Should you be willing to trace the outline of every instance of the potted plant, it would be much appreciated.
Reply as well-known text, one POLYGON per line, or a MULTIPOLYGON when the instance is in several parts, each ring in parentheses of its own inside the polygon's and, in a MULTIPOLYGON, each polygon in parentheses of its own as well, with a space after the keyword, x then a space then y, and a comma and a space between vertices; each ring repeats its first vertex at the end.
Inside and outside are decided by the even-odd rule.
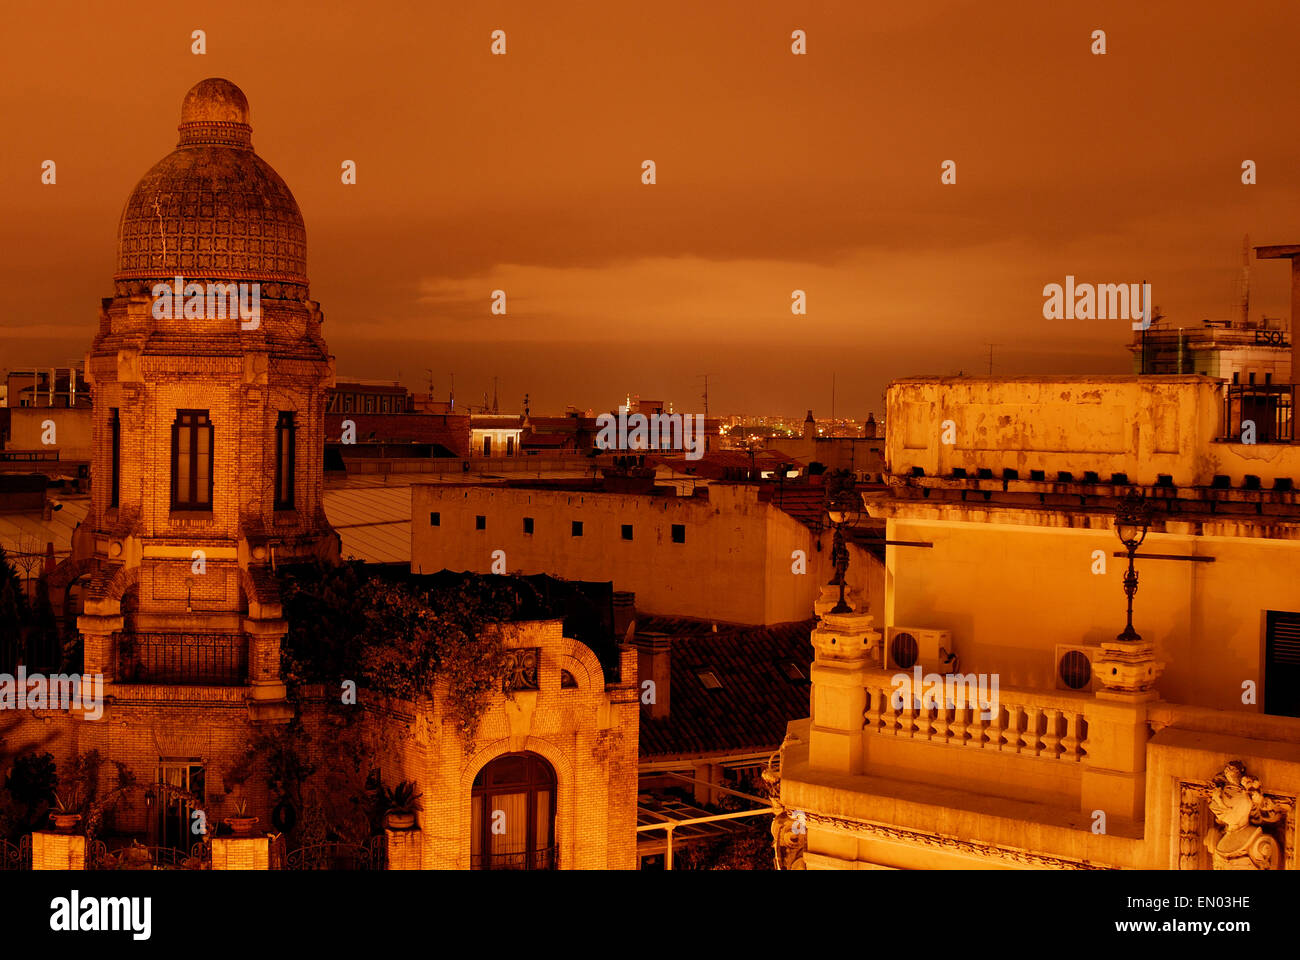
POLYGON ((259 822, 259 818, 248 816, 248 807, 247 800, 241 796, 233 800, 234 815, 226 818, 223 822, 229 827, 235 836, 247 836, 251 835, 255 826, 259 822))
POLYGON ((63 833, 70 833, 81 819, 79 791, 75 787, 68 791, 55 792, 56 809, 49 814, 54 822, 57 831, 63 833))
POLYGON ((394 830, 410 830, 416 826, 416 814, 423 809, 420 797, 423 795, 417 792, 413 781, 407 780, 390 789, 384 788, 382 792, 385 826, 394 830))

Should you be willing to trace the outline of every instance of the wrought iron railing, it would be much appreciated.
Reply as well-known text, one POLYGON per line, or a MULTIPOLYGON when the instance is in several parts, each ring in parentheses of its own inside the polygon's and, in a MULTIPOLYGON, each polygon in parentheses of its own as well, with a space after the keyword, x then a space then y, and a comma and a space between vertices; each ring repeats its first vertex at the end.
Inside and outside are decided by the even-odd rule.
POLYGON ((284 870, 344 870, 361 871, 386 869, 386 838, 379 835, 362 844, 333 841, 311 844, 289 851, 284 858, 284 870))
POLYGON ((146 846, 138 844, 131 844, 110 850, 104 841, 94 840, 87 844, 87 870, 173 869, 210 869, 211 847, 202 841, 193 844, 189 850, 163 846, 146 846))
POLYGON ((245 635, 205 634, 118 633, 114 635, 115 662, 115 677, 121 682, 227 685, 244 683, 247 677, 248 640, 245 635))
POLYGON ((21 837, 17 845, 4 840, 0 840, 0 871, 32 870, 31 837, 30 833, 21 837))
POLYGON ((557 849, 554 845, 536 850, 502 853, 475 854, 471 858, 471 868, 477 870, 557 870, 557 849))
POLYGON ((1220 439, 1251 443, 1290 443, 1294 438, 1294 384, 1273 385, 1246 384, 1225 386, 1223 427, 1220 439))

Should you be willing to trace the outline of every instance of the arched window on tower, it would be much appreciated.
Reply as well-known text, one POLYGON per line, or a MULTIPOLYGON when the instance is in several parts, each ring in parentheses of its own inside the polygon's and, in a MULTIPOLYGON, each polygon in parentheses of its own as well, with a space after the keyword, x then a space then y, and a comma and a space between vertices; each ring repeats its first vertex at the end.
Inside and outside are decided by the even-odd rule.
POLYGON ((196 510, 211 511, 213 484, 213 427, 207 410, 178 410, 172 430, 171 484, 173 510, 196 510))
POLYGON ((481 770, 473 783, 471 825, 471 869, 547 870, 557 868, 554 829, 556 802, 556 781, 554 771, 546 760, 534 753, 514 753, 498 757, 481 770))
POLYGON ((110 497, 109 508, 119 507, 120 491, 121 444, 119 408, 111 408, 109 423, 111 454, 111 469, 110 497))
POLYGON ((280 411, 276 426, 276 453, 274 507, 278 510, 287 510, 294 508, 295 466, 295 426, 293 411, 280 411))

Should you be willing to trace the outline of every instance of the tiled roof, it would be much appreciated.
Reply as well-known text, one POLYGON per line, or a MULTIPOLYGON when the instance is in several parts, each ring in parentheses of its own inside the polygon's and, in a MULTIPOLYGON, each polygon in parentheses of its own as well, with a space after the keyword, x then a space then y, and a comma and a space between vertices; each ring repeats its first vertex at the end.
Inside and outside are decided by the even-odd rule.
POLYGON ((342 539, 342 557, 359 559, 371 563, 411 563, 411 493, 409 484, 395 487, 373 487, 327 489, 324 493, 324 508, 329 521, 342 539))
POLYGON ((760 627, 718 625, 716 634, 709 622, 681 618, 637 616, 637 636, 652 632, 672 636, 670 659, 670 712, 667 718, 650 719, 648 706, 642 706, 639 746, 642 760, 775 750, 784 738, 788 721, 809 716, 810 682, 806 679, 813 656, 810 637, 815 620, 760 627), (710 670, 721 684, 720 689, 708 689, 699 674, 710 670), (803 677, 792 681, 781 665, 787 661, 795 665, 803 677))
MULTIPOLYGON (((814 477, 807 483, 766 484, 760 496, 788 514, 809 529, 829 531, 829 521, 826 515, 825 490, 821 477, 814 477)), ((885 521, 868 517, 865 509, 854 526, 847 529, 850 541, 876 554, 884 562, 885 521)), ((883 489, 878 485, 860 485, 858 491, 883 489)))
POLYGON ((357 442, 363 442, 372 439, 382 442, 411 443, 424 443, 441 445, 458 457, 467 457, 469 452, 469 417, 459 415, 402 413, 396 414, 366 414, 365 413, 326 413, 326 437, 335 440, 341 435, 343 421, 350 420, 355 423, 357 442))
POLYGON ((61 560, 70 553, 73 531, 85 518, 89 512, 90 500, 89 496, 70 496, 58 495, 57 499, 64 505, 61 510, 53 512, 50 520, 43 520, 41 511, 0 514, 0 545, 13 563, 23 553, 37 553, 44 557, 48 544, 53 543, 56 559, 61 560))

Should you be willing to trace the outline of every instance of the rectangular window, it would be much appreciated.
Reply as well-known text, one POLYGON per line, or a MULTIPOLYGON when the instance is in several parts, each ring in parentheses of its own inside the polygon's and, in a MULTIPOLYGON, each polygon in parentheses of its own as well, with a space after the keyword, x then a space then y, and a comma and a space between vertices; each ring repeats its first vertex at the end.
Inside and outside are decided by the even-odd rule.
POLYGON ((1256 376, 1255 372, 1250 372, 1248 375, 1249 381, 1249 385, 1254 385, 1256 381, 1256 376))
POLYGON ((120 485, 121 453, 120 427, 119 408, 111 408, 110 413, 109 425, 111 442, 111 472, 110 507, 119 507, 120 485))
POLYGON ((686 535, 685 525, 681 524, 672 524, 671 531, 672 542, 677 543, 685 543, 686 535))
POLYGON ((440 526, 440 512, 431 512, 429 516, 429 526, 440 526))
POLYGON ((274 507, 278 510, 285 510, 294 508, 295 440, 296 430, 293 411, 281 411, 278 416, 276 427, 276 451, 274 507))
POLYGON ((629 541, 633 540, 633 526, 630 524, 625 524, 621 526, 622 539, 625 541, 629 541))
POLYGON ((172 510, 211 510, 213 483, 213 429, 207 410, 178 410, 172 429, 171 481, 172 485, 172 510))
POLYGON ((571 530, 571 535, 574 537, 579 537, 583 536, 583 521, 572 521, 571 530))
POLYGON ((523 517, 523 532, 527 535, 532 535, 534 532, 534 518, 530 517, 523 517))
POLYGON ((1300 717, 1300 612, 1267 611, 1264 668, 1264 712, 1271 715, 1300 717))
POLYGON ((486 517, 483 515, 478 515, 475 519, 475 530, 486 530, 486 517))
POLYGON ((491 456, 492 440, 491 436, 485 436, 483 439, 483 456, 487 457, 491 456))
POLYGON ((506 439, 506 456, 510 457, 514 455, 514 451, 515 439, 513 435, 509 435, 506 439))

